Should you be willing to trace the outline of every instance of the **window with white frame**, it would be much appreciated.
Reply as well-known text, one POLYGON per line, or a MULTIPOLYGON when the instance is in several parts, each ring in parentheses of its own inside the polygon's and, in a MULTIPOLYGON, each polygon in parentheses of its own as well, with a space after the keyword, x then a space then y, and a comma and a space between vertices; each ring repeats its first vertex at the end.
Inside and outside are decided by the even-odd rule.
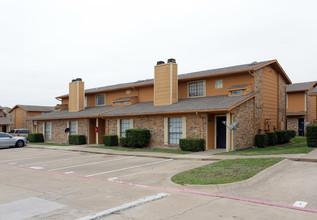
POLYGON ((86 109, 87 105, 87 96, 85 96, 84 102, 84 106, 86 109))
POLYGON ((126 137, 125 131, 128 129, 130 129, 130 119, 121 119, 120 122, 120 137, 126 137))
POLYGON ((70 135, 74 135, 77 134, 77 121, 70 121, 70 135))
POLYGON ((45 122, 45 139, 51 139, 51 122, 45 122))
POLYGON ((168 121, 168 143, 171 144, 179 144, 179 141, 182 137, 182 118, 169 118, 168 121))
POLYGON ((105 94, 99 94, 101 95, 96 95, 96 106, 106 105, 105 104, 105 94))
POLYGON ((241 89, 239 90, 233 90, 231 91, 231 95, 243 94, 243 90, 241 89))
POLYGON ((223 80, 216 80, 215 83, 215 87, 216 89, 223 88, 223 80))
POLYGON ((195 82, 192 82, 188 83, 188 94, 189 92, 188 96, 191 97, 196 97, 205 96, 205 81, 199 81, 195 82))

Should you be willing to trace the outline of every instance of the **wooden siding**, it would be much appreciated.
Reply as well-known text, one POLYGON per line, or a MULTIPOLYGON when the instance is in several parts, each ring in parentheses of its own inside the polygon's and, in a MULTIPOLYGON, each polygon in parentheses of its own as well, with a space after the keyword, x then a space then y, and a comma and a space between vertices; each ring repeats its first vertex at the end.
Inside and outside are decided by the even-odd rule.
POLYGON ((80 111, 84 109, 84 102, 85 98, 84 91, 84 83, 79 81, 75 81, 77 82, 73 82, 69 83, 69 111, 72 112, 76 112, 80 111))
POLYGON ((279 92, 278 87, 279 89, 278 80, 278 73, 273 69, 269 67, 265 67, 263 70, 264 72, 262 80, 263 84, 263 112, 262 117, 264 121, 263 122, 265 125, 265 130, 269 131, 278 130, 280 126, 278 121, 279 107, 278 102, 279 104, 279 92), (267 125, 266 120, 272 120, 267 125))
POLYGON ((14 110, 15 114, 15 128, 18 129, 24 128, 23 125, 24 127, 23 120, 23 109, 22 109, 19 107, 14 110))
POLYGON ((208 115, 208 138, 207 147, 205 148, 210 149, 214 149, 216 148, 215 143, 215 115, 208 115))
POLYGON ((303 90, 302 92, 298 92, 288 93, 288 103, 287 112, 304 112, 305 110, 305 93, 303 90))
POLYGON ((155 94, 154 95, 154 105, 169 105, 176 102, 177 100, 177 93, 176 95, 177 90, 175 87, 177 88, 177 64, 162 64, 164 65, 155 66, 155 74, 154 81, 155 79, 154 90, 155 94))
MULTIPOLYGON (((231 86, 239 85, 250 84, 250 90, 247 91, 249 92, 254 91, 253 81, 253 77, 251 74, 247 73, 242 73, 244 74, 237 74, 229 76, 217 77, 209 77, 203 80, 206 80, 206 96, 211 96, 228 95, 228 88, 233 87, 231 86), (216 89, 215 85, 216 81, 217 80, 223 80, 223 88, 216 89)), ((189 81, 183 81, 179 82, 178 89, 179 100, 180 99, 184 99, 188 98, 188 90, 187 86, 188 82, 194 81, 196 80, 191 80, 189 81)))
POLYGON ((310 123, 314 123, 314 119, 315 121, 317 118, 317 96, 309 96, 310 101, 310 105, 309 120, 310 123))

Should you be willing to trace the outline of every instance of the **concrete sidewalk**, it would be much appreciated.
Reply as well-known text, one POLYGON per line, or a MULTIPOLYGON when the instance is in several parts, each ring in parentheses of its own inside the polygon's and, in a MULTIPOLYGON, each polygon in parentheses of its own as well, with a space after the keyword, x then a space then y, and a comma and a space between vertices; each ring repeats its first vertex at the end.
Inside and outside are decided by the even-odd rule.
POLYGON ((317 149, 313 151, 308 154, 287 154, 265 155, 248 156, 226 155, 215 155, 216 153, 225 152, 222 149, 210 150, 200 152, 196 152, 189 154, 178 154, 155 152, 148 152, 126 151, 120 151, 109 149, 92 148, 88 148, 88 146, 97 146, 95 145, 85 145, 63 146, 41 145, 32 145, 30 144, 26 147, 30 148, 46 149, 72 151, 101 154, 129 156, 149 157, 156 158, 170 159, 181 160, 204 160, 217 161, 226 159, 249 158, 269 158, 276 157, 288 159, 296 161, 317 162, 317 149))

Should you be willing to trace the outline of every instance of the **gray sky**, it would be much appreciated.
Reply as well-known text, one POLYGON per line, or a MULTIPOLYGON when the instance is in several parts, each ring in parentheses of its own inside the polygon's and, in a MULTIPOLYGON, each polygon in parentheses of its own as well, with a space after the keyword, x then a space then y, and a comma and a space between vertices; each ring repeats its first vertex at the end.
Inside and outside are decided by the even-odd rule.
POLYGON ((54 97, 68 93, 68 83, 74 78, 81 77, 85 83, 85 89, 132 81, 153 78, 156 61, 175 58, 178 64, 179 74, 273 59, 277 59, 293 82, 313 81, 317 79, 316 69, 317 33, 317 0, 208 0, 156 0, 91 0, 87 1, 77 0, 46 1, 40 0, 0 0, 0 105, 10 107, 19 104, 42 105, 54 105, 59 103, 54 97))

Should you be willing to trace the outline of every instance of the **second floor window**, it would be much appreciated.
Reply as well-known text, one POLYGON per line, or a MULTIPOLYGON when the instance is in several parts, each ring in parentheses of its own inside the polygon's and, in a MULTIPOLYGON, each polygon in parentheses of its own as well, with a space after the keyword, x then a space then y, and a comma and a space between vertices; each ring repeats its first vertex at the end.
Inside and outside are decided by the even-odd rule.
POLYGON ((243 94, 243 90, 241 89, 239 90, 235 90, 231 91, 231 95, 243 94))
POLYGON ((188 83, 188 92, 189 92, 188 96, 191 97, 196 97, 205 96, 205 81, 200 81, 196 82, 192 82, 188 83))
POLYGON ((215 83, 215 87, 216 89, 223 88, 223 80, 216 80, 215 83))
POLYGON ((101 95, 96 95, 96 106, 106 105, 105 104, 105 95, 103 94, 99 94, 101 95))

